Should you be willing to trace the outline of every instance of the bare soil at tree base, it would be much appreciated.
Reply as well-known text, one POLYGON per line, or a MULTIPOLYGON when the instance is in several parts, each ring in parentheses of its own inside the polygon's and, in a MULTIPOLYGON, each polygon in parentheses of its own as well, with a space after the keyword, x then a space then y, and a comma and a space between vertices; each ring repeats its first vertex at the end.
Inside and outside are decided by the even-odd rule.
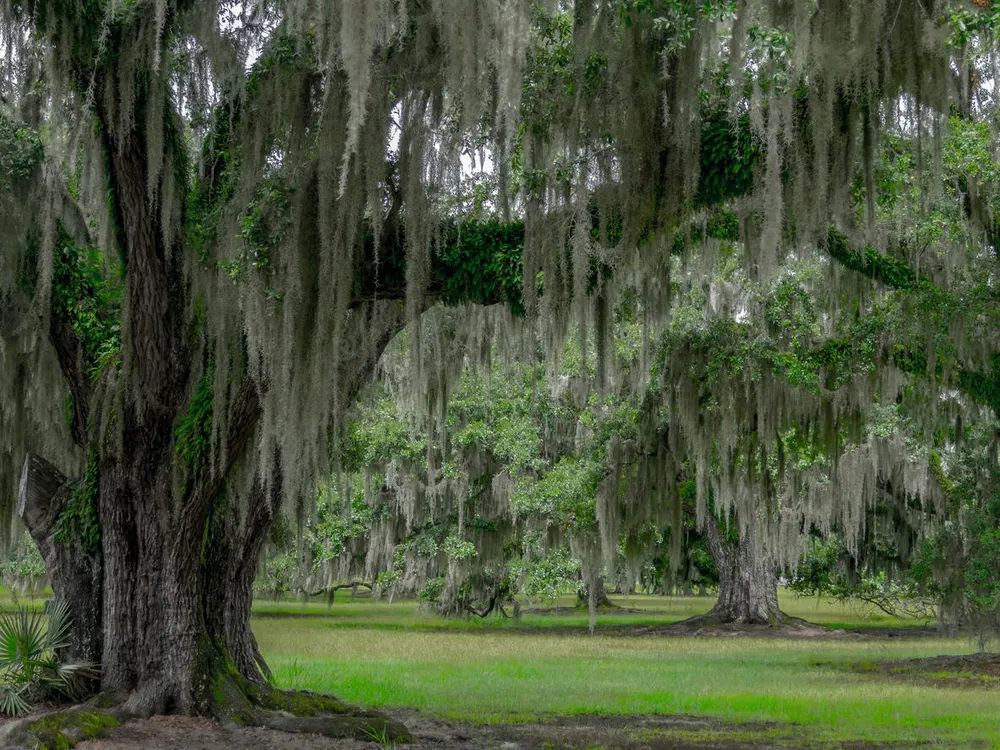
MULTIPOLYGON (((634 750, 746 750, 750 748, 800 748, 806 746, 793 725, 755 724, 727 724, 713 719, 685 716, 597 716, 589 715, 555 718, 550 721, 497 725, 474 725, 428 718, 406 711, 390 711, 390 715, 406 724, 414 734, 416 742, 398 747, 416 750, 441 750, 445 748, 476 750, 572 750, 587 748, 634 750)), ((205 718, 170 716, 134 721, 112 730, 107 738, 78 744, 78 750, 133 750, 137 748, 156 748, 160 750, 369 750, 380 746, 377 742, 347 739, 339 740, 313 735, 294 734, 246 727, 224 727, 205 718)), ((863 750, 896 746, 856 743, 846 743, 834 747, 863 750)))

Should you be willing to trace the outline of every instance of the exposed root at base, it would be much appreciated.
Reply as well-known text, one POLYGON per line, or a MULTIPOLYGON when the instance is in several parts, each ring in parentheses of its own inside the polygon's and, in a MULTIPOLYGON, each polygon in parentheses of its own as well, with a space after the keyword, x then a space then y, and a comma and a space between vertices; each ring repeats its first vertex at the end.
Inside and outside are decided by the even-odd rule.
POLYGON ((234 701, 225 699, 227 692, 231 698, 233 690, 221 690, 219 685, 214 686, 212 711, 208 714, 224 722, 230 721, 243 726, 264 728, 286 732, 315 734, 333 738, 347 738, 405 743, 414 740, 409 730, 401 723, 381 713, 347 704, 333 697, 305 691, 285 691, 237 678, 239 693, 234 701))
POLYGON ((657 633, 677 635, 712 636, 744 636, 798 638, 844 638, 853 635, 840 629, 831 628, 781 613, 770 622, 747 623, 735 621, 729 618, 711 612, 703 615, 698 615, 669 625, 655 626, 638 630, 636 634, 649 635, 657 633))
MULTIPOLYGON (((221 689, 214 694, 210 716, 223 724, 257 727, 281 732, 319 735, 337 739, 351 739, 397 743, 413 742, 413 737, 405 725, 381 713, 349 705, 331 697, 303 691, 283 691, 267 686, 247 684, 237 694, 221 689)), ((122 708, 130 702, 99 695, 82 705, 12 722, 0 728, 0 749, 29 748, 36 750, 68 750, 83 741, 105 737, 108 731, 140 716, 122 708)))

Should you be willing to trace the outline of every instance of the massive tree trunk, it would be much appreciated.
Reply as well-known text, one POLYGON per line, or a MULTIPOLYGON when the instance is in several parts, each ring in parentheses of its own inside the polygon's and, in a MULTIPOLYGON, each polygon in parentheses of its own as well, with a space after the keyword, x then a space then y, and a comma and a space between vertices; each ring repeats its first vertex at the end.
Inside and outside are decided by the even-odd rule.
POLYGON ((746 535, 741 535, 738 540, 725 539, 715 516, 710 515, 705 521, 704 533, 719 575, 718 599, 716 604, 708 614, 709 618, 728 623, 778 625, 787 619, 780 610, 777 594, 777 567, 769 556, 746 535))
POLYGON ((254 581, 260 554, 280 504, 280 484, 266 488, 258 481, 252 489, 246 520, 241 529, 232 510, 233 503, 222 496, 216 500, 208 530, 208 540, 200 573, 205 589, 203 599, 204 613, 207 629, 215 641, 223 643, 234 667, 243 677, 262 684, 271 674, 258 648, 250 623, 254 581))
MULTIPOLYGON (((265 678, 270 676, 250 627, 253 586, 261 549, 278 515, 282 496, 280 471, 261 466, 247 498, 227 493, 226 479, 237 464, 251 460, 261 406, 255 383, 245 380, 230 407, 225 465, 186 467, 189 478, 178 496, 175 482, 177 455, 173 422, 148 415, 144 422, 125 408, 122 444, 102 445, 83 479, 69 480, 46 460, 30 454, 24 462, 17 510, 45 557, 56 595, 69 603, 74 620, 72 656, 102 664, 101 691, 118 699, 128 711, 141 715, 173 712, 252 717, 257 709, 281 707, 265 678), (97 526, 85 535, 83 526, 89 518, 97 526)), ((385 346, 406 322, 399 305, 385 300, 360 310, 346 340, 364 355, 345 359, 340 369, 340 398, 348 403, 370 377, 385 346)), ((358 734, 364 727, 350 725, 341 731, 358 734)), ((401 737, 404 730, 395 725, 390 733, 401 737)))

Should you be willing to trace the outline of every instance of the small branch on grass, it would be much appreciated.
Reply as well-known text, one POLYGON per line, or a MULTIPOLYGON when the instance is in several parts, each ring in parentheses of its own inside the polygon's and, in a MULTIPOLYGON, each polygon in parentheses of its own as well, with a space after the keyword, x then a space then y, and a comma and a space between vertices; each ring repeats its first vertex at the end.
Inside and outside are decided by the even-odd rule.
POLYGON ((321 587, 313 589, 308 589, 303 586, 296 587, 297 592, 309 597, 313 597, 322 594, 330 594, 337 591, 345 589, 352 589, 352 597, 358 588, 366 588, 371 592, 374 588, 373 584, 365 581, 354 581, 351 582, 321 587))

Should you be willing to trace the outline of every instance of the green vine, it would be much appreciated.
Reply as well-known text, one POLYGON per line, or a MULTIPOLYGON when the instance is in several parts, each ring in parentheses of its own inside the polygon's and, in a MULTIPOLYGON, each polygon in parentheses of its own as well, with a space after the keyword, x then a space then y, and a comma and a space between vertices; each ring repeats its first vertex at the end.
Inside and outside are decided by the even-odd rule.
POLYGON ((206 373, 199 380, 188 410, 175 431, 176 443, 175 447, 177 455, 190 467, 198 466, 206 460, 210 449, 213 412, 213 394, 211 373, 206 373))
POLYGON ((70 544, 77 539, 87 553, 95 553, 99 550, 101 537, 98 513, 99 473, 96 452, 92 451, 88 457, 86 470, 83 477, 73 489, 65 507, 56 520, 55 529, 55 539, 63 544, 70 544))
POLYGON ((122 290, 121 271, 116 266, 107 274, 105 260, 101 249, 95 245, 78 246, 73 236, 60 223, 54 253, 54 271, 52 295, 52 310, 55 315, 68 321, 81 344, 88 373, 94 380, 116 358, 121 346, 120 311, 122 290))
POLYGON ((891 288, 905 290, 911 290, 933 283, 922 273, 919 278, 914 270, 903 261, 880 253, 872 247, 865 247, 862 252, 851 247, 845 235, 835 229, 831 228, 828 234, 827 249, 831 256, 844 266, 875 280, 891 288))
POLYGON ((443 289, 443 301, 447 304, 505 302, 516 315, 523 313, 522 277, 523 225, 519 223, 505 224, 496 221, 476 222, 469 221, 449 228, 445 241, 434 266, 434 282, 443 289))

